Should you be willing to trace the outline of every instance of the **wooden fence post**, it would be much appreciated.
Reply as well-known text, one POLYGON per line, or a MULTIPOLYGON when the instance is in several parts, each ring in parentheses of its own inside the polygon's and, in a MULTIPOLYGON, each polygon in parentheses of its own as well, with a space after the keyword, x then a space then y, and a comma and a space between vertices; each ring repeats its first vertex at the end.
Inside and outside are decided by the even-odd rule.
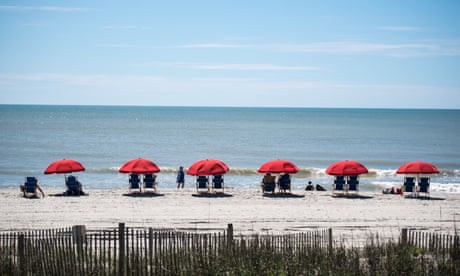
POLYGON ((83 247, 83 243, 86 243, 86 229, 85 225, 76 225, 72 227, 72 237, 75 244, 77 244, 77 247, 79 251, 81 254, 80 249, 81 251, 83 247))
POLYGON ((332 254, 333 240, 332 228, 329 228, 328 231, 328 244, 329 252, 331 252, 332 254))
POLYGON ((119 254, 118 258, 119 264, 118 270, 119 268, 119 273, 117 273, 121 276, 124 276, 125 272, 124 270, 125 266, 125 223, 119 223, 118 235, 119 237, 119 254))
POLYGON ((25 254, 24 234, 22 232, 18 237, 18 245, 19 263, 20 275, 26 275, 26 271, 25 254))
POLYGON ((403 244, 407 244, 408 238, 408 230, 407 228, 403 228, 401 232, 401 241, 403 244))
POLYGON ((229 223, 231 224, 228 224, 227 231, 227 245, 228 247, 232 246, 233 242, 233 224, 229 223))

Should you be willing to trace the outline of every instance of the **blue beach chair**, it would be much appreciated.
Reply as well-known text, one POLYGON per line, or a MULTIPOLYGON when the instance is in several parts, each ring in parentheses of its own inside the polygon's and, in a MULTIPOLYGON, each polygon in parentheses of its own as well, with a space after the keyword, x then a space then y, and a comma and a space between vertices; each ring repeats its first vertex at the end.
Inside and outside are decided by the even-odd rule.
POLYGON ((359 190, 359 181, 358 176, 349 176, 347 182, 348 187, 347 188, 347 192, 356 192, 356 194, 359 190))
POLYGON ((36 177, 26 177, 24 185, 23 192, 25 197, 38 197, 37 191, 38 181, 36 177))
POLYGON ((411 195, 411 196, 415 194, 415 178, 413 177, 405 177, 403 185, 403 194, 407 194, 411 195))
POLYGON ((209 181, 208 177, 204 176, 198 176, 196 182, 196 186, 197 192, 202 193, 204 193, 203 189, 207 189, 206 190, 205 192, 209 193, 209 181))
POLYGON ((425 193, 427 197, 428 195, 429 197, 429 190, 430 182, 430 178, 426 177, 421 177, 418 184, 418 192, 421 193, 425 193))
POLYGON ((262 190, 262 193, 270 192, 274 194, 275 192, 276 185, 275 181, 276 177, 275 176, 271 176, 271 174, 267 173, 262 180, 261 186, 262 190))
POLYGON ((41 193, 42 197, 45 197, 45 194, 41 188, 38 183, 38 179, 35 177, 26 177, 25 180, 24 184, 20 186, 21 191, 23 192, 23 196, 29 198, 39 198, 38 191, 41 193))
POLYGON ((212 188, 213 192, 216 192, 216 190, 221 190, 222 193, 224 193, 224 180, 222 175, 214 175, 212 179, 212 188))
POLYGON ((279 182, 279 189, 280 193, 282 191, 284 192, 289 191, 290 194, 291 190, 291 180, 289 174, 284 174, 280 176, 279 179, 278 184, 279 182))
POLYGON ((132 189, 138 189, 140 193, 141 192, 140 179, 139 175, 137 174, 130 174, 129 177, 129 185, 128 189, 130 193, 132 189))
POLYGON ((75 176, 71 175, 69 175, 66 179, 66 183, 67 189, 66 194, 69 195, 82 195, 82 190, 81 185, 75 176))
POLYGON ((275 182, 265 182, 267 183, 263 183, 264 187, 264 192, 269 192, 274 193, 275 191, 275 182))
POLYGON ((143 179, 144 185, 144 192, 148 189, 150 189, 154 191, 152 192, 156 192, 157 184, 156 180, 156 176, 152 174, 145 174, 144 177, 144 181, 143 179))
POLYGON ((332 187, 332 193, 335 194, 339 194, 344 192, 345 190, 345 180, 344 176, 336 176, 334 180, 334 183, 332 187))

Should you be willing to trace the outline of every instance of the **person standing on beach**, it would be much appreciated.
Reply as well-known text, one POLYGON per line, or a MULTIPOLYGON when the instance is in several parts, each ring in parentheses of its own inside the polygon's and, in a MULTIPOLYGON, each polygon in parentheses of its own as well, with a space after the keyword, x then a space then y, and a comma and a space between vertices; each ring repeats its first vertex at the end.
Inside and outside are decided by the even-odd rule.
POLYGON ((180 187, 184 188, 185 176, 183 169, 182 165, 181 167, 180 165, 179 169, 176 179, 177 188, 179 189, 180 187))

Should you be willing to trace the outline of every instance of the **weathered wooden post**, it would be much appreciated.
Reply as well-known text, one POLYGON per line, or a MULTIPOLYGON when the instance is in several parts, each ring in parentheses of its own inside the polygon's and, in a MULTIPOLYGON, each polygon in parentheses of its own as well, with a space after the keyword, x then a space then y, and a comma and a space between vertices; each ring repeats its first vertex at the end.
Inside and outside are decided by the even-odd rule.
POLYGON ((117 273, 121 276, 124 276, 125 272, 124 269, 125 271, 125 223, 119 223, 118 235, 119 237, 119 254, 118 258, 119 262, 119 273, 117 273))
POLYGON ((84 225, 76 225, 72 227, 72 237, 75 245, 76 243, 77 245, 77 247, 79 251, 82 249, 83 245, 86 241, 86 226, 84 225))
POLYGON ((149 230, 148 239, 149 255, 148 257, 150 270, 148 270, 148 272, 153 273, 153 258, 154 246, 153 239, 154 233, 153 228, 150 227, 149 230))
POLYGON ((230 247, 232 246, 233 242, 233 224, 229 223, 231 224, 228 224, 227 231, 227 246, 230 247))
POLYGON ((18 237, 18 245, 19 263, 20 275, 26 275, 25 251, 24 236, 24 235, 22 232, 18 237))
POLYGON ((401 232, 401 241, 403 244, 407 244, 408 240, 408 230, 407 228, 403 228, 401 232))
POLYGON ((332 253, 333 245, 333 239, 332 228, 329 228, 328 231, 328 244, 329 252, 332 253))
POLYGON ((80 266, 80 271, 83 272, 85 264, 84 265, 84 260, 83 243, 86 243, 86 229, 85 225, 74 225, 76 226, 72 226, 72 238, 73 242, 76 246, 77 250, 77 259, 80 266))

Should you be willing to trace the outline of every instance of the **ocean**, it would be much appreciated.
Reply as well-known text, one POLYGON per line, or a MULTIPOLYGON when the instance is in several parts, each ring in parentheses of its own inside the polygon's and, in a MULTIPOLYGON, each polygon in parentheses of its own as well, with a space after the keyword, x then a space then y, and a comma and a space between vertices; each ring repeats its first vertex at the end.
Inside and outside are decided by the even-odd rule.
MULTIPOLYGON (((118 172, 119 167, 128 160, 141 157, 154 161, 162 170, 158 175, 159 189, 175 189, 175 175, 179 166, 189 167, 193 162, 202 159, 221 159, 231 168, 225 176, 226 187, 258 189, 262 175, 256 172, 261 163, 274 159, 287 159, 293 162, 300 168, 300 172, 293 176, 293 190, 303 190, 308 181, 325 186, 329 191, 333 179, 324 172, 331 163, 342 160, 357 160, 368 168, 369 174, 360 176, 360 190, 374 192, 402 183, 404 176, 395 174, 396 169, 405 162, 419 160, 431 162, 438 167, 440 173, 432 176, 432 191, 451 193, 460 193, 460 110, 347 109, 297 108, 183 107, 96 106, 0 105, 0 188, 16 187, 23 182, 25 176, 37 176, 43 188, 64 188, 64 177, 60 175, 46 175, 42 172, 52 162, 59 159, 76 159, 86 167, 86 171, 75 173, 86 189, 127 189, 128 176, 118 172)), ((186 176, 186 187, 194 188, 194 176, 186 176)))

